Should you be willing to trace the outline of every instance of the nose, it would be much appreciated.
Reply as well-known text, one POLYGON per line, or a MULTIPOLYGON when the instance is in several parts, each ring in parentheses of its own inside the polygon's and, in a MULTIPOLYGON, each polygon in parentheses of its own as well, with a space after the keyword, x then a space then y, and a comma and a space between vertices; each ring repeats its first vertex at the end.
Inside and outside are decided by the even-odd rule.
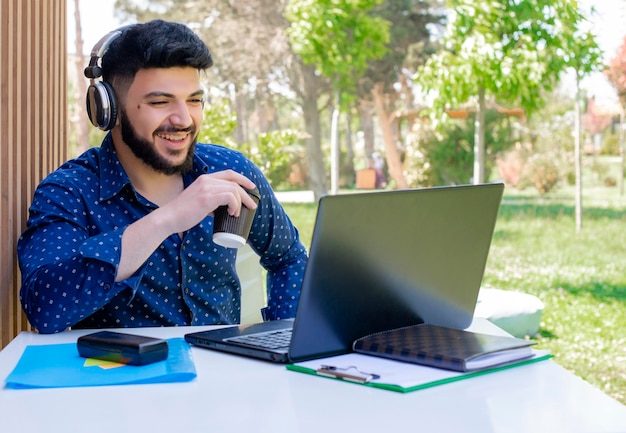
POLYGON ((185 101, 179 101, 172 105, 172 110, 169 116, 170 121, 173 125, 183 127, 187 127, 193 123, 193 117, 191 111, 193 107, 189 107, 185 101))

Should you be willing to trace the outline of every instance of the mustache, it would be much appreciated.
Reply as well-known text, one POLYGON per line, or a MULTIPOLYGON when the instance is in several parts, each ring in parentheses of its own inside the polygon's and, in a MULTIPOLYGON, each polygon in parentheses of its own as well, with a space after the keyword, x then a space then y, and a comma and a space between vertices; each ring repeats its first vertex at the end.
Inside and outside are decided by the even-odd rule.
POLYGON ((196 132, 196 129, 194 125, 190 125, 189 127, 183 128, 172 126, 167 126, 159 127, 158 129, 154 131, 154 134, 165 133, 192 133, 192 134, 196 132))

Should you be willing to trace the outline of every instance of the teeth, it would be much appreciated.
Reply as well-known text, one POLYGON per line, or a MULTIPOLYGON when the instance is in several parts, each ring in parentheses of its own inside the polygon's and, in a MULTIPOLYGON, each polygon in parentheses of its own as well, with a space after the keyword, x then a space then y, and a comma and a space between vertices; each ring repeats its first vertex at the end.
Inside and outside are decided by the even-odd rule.
POLYGON ((178 134, 159 134, 160 137, 167 140, 174 141, 178 141, 183 140, 186 138, 187 134, 180 135, 178 134))

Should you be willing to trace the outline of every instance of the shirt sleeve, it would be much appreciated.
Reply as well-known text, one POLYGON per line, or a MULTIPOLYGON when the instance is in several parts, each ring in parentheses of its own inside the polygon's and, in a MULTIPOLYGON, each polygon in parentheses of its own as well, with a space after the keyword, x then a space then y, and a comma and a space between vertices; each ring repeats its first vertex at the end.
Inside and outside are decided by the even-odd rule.
POLYGON ((87 217, 88 212, 80 198, 71 186, 63 186, 44 182, 36 189, 26 229, 18 241, 17 251, 22 277, 20 299, 29 322, 41 333, 59 332, 77 323, 102 307, 117 293, 133 284, 138 279, 132 278, 121 283, 114 283, 121 252, 121 239, 124 227, 120 227, 108 232, 90 236, 87 217))
POLYGON ((267 307, 262 310, 262 315, 265 320, 273 320, 291 318, 295 316, 307 260, 307 251, 300 239, 299 233, 273 192, 265 177, 259 175, 253 180, 261 193, 261 197, 249 238, 251 246, 260 256, 260 263, 267 271, 267 307))

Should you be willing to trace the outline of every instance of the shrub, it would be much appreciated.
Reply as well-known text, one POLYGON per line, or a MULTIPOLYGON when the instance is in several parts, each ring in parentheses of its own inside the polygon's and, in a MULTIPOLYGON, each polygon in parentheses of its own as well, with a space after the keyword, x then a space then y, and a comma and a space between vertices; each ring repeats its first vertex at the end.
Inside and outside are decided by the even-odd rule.
POLYGON ((522 177, 530 152, 530 145, 524 146, 519 142, 517 142, 514 148, 500 153, 496 156, 496 163, 500 177, 506 184, 515 187, 519 187, 523 186, 522 177))
POLYGON ((232 112, 227 100, 217 100, 206 106, 204 112, 204 128, 199 132, 198 142, 214 143, 240 151, 253 161, 259 167, 275 189, 284 184, 289 182, 289 177, 295 165, 304 158, 304 149, 299 143, 301 136, 299 132, 292 130, 276 130, 259 134, 257 143, 237 143, 233 137, 233 133, 237 127, 237 118, 236 113, 232 112))
MULTIPOLYGON (((460 120, 454 119, 443 122, 437 127, 425 121, 415 123, 412 130, 407 138, 406 148, 405 175, 410 185, 415 186, 425 186, 470 183, 473 175, 474 153, 474 122, 470 118, 460 120)), ((501 116, 496 110, 487 110, 486 115, 485 156, 484 164, 485 179, 489 179, 495 166, 495 155, 511 146, 511 129, 506 117, 501 116)))
POLYGON ((524 184, 529 184, 533 186, 538 190, 540 194, 544 194, 550 191, 557 183, 559 179, 559 173, 558 166, 550 156, 545 154, 536 154, 529 158, 523 173, 523 180, 524 184))
POLYGON ((298 164, 304 157, 305 151, 303 146, 299 144, 301 135, 298 131, 292 130, 277 130, 259 134, 258 144, 251 149, 251 158, 253 162, 259 166, 270 182, 275 190, 289 183, 289 178, 294 166, 298 164))

